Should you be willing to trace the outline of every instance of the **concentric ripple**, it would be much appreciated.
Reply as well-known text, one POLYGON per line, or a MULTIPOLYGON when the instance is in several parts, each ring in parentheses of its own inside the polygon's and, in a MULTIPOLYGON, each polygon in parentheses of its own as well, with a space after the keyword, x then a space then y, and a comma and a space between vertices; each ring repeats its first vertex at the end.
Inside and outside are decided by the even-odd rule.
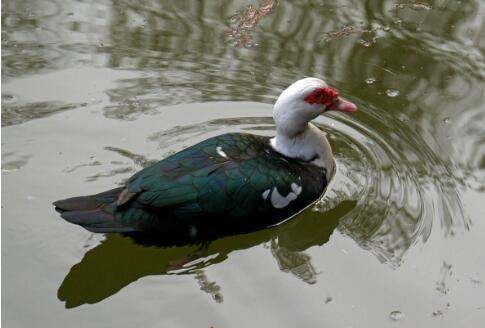
MULTIPOLYGON (((340 219, 339 230, 354 239, 360 246, 376 255, 380 261, 397 266, 408 249, 418 242, 425 242, 430 234, 433 224, 440 224, 445 235, 453 234, 458 230, 468 229, 469 222, 465 218, 457 191, 457 181, 451 173, 450 167, 451 163, 443 160, 404 122, 379 112, 376 108, 359 112, 358 116, 335 116, 319 119, 316 125, 328 134, 337 164, 337 173, 325 195, 315 206, 314 210, 321 212, 322 216, 340 203, 347 200, 356 201, 358 205, 340 219), (376 130, 383 125, 393 125, 393 130, 376 130)), ((205 137, 208 133, 215 134, 231 131, 244 131, 259 134, 274 134, 274 126, 271 117, 237 117, 211 120, 203 123, 177 127, 151 135, 148 140, 158 142, 161 149, 172 143, 188 145, 196 140, 205 137)))
MULTIPOLYGON (((333 117, 330 121, 329 134, 338 166, 337 173, 331 188, 317 206, 318 209, 324 211, 334 204, 346 199, 357 200, 357 207, 342 219, 339 227, 342 232, 350 236, 362 247, 372 252, 383 262, 398 265, 408 249, 418 242, 425 242, 430 235, 433 224, 439 224, 446 235, 453 234, 458 230, 468 229, 469 223, 465 217, 457 191, 457 183, 450 170, 451 163, 444 161, 404 123, 390 117, 372 115, 364 112, 360 120, 346 116, 333 117), (375 130, 380 124, 392 125, 394 130, 375 130)), ((327 130, 327 126, 319 125, 322 129, 327 130)))

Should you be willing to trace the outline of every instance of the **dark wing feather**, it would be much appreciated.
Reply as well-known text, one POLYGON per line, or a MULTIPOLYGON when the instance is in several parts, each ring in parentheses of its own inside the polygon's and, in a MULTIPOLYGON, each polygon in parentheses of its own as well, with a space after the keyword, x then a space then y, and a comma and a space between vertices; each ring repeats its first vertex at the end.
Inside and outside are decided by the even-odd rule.
POLYGON ((209 139, 184 150, 137 173, 129 180, 124 193, 130 196, 122 201, 123 206, 115 207, 111 209, 115 217, 123 224, 142 230, 162 229, 174 226, 195 226, 199 228, 215 225, 220 230, 248 230, 266 225, 274 224, 296 213, 316 200, 324 190, 326 183, 323 170, 315 166, 285 158, 271 149, 268 138, 245 134, 227 134, 209 139), (292 183, 302 187, 302 192, 284 208, 275 208, 271 196, 277 190, 278 195, 287 196, 292 190, 292 183))

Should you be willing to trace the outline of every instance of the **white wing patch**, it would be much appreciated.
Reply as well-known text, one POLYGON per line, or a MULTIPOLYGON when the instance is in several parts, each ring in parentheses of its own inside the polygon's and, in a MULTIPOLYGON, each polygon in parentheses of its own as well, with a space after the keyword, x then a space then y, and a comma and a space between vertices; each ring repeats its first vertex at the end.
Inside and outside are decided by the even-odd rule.
POLYGON ((271 190, 269 189, 265 190, 262 194, 262 198, 265 200, 267 199, 269 194, 271 190))
POLYGON ((302 191, 302 187, 296 184, 297 183, 292 183, 291 186, 292 191, 298 196, 302 191))
POLYGON ((218 154, 219 155, 222 157, 226 158, 227 159, 228 157, 226 153, 222 150, 222 147, 218 146, 217 148, 216 146, 216 151, 218 154))
MULTIPOLYGON (((285 196, 281 195, 276 187, 273 187, 271 191, 271 196, 270 200, 273 207, 278 208, 283 208, 287 206, 291 201, 295 200, 302 191, 302 187, 296 184, 297 183, 292 183, 291 186, 292 191, 290 192, 285 196)), ((267 199, 270 192, 270 189, 268 189, 264 191, 262 195, 263 199, 267 199)))

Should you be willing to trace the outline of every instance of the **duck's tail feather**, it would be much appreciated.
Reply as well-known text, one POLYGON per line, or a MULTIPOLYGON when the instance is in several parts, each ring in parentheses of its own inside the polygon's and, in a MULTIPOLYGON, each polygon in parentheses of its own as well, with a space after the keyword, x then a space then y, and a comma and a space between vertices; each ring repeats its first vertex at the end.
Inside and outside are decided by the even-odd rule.
POLYGON ((53 203, 57 210, 61 211, 82 211, 98 209, 117 200, 119 195, 125 187, 121 187, 97 194, 93 195, 86 196, 74 197, 57 201, 53 203))
POLYGON ((136 229, 123 225, 115 220, 114 215, 105 210, 106 206, 115 202, 124 188, 122 187, 97 194, 88 196, 75 197, 57 201, 53 203, 57 210, 61 213, 61 217, 67 221, 81 226, 90 231, 99 233, 120 232, 131 232, 136 231, 136 229))
POLYGON ((112 214, 107 212, 102 209, 94 209, 96 210, 74 211, 65 211, 61 213, 61 217, 67 221, 79 225, 92 232, 99 233, 105 233, 118 232, 123 233, 128 232, 132 232, 136 231, 136 229, 123 225, 115 220, 112 214))

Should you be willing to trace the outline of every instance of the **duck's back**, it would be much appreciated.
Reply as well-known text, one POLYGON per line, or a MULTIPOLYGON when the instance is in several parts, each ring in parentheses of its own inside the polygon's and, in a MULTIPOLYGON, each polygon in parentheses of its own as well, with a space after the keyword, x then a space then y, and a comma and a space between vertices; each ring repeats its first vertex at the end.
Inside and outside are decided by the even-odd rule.
POLYGON ((106 214, 111 215, 116 223, 135 231, 185 230, 189 235, 208 234, 215 230, 219 233, 235 233, 253 230, 276 224, 296 214, 317 200, 323 192, 327 184, 324 169, 308 163, 288 158, 273 150, 267 137, 238 133, 230 133, 208 139, 171 156, 139 172, 129 179, 125 187, 110 192, 109 197, 104 193, 94 196, 102 206, 97 206, 106 214))

